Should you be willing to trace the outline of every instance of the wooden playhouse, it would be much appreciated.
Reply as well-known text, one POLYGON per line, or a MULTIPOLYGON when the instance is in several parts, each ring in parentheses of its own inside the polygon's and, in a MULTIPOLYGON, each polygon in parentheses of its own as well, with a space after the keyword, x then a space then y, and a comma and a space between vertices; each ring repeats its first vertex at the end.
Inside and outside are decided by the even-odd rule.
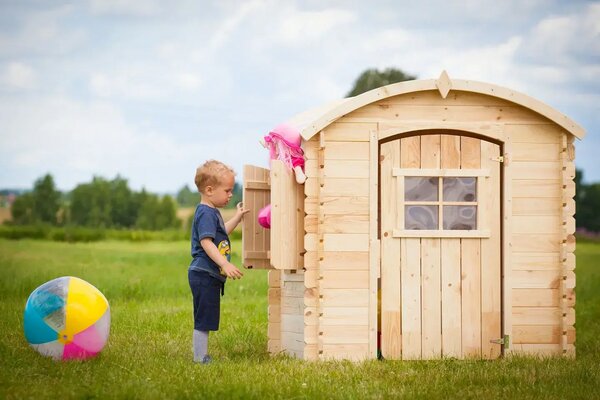
POLYGON ((450 79, 444 71, 438 80, 416 80, 389 85, 300 115, 289 121, 301 129, 306 159, 306 184, 298 185, 282 163, 274 161, 270 170, 246 165, 244 172, 244 203, 252 209, 243 226, 243 266, 250 268, 269 268, 268 344, 270 353, 284 352, 307 360, 376 358, 379 350, 385 359, 496 358, 504 354, 575 355, 575 332, 574 139, 584 137, 584 129, 556 110, 523 94, 487 83, 450 79), (259 208, 272 204, 271 230, 265 230, 255 222, 259 208))

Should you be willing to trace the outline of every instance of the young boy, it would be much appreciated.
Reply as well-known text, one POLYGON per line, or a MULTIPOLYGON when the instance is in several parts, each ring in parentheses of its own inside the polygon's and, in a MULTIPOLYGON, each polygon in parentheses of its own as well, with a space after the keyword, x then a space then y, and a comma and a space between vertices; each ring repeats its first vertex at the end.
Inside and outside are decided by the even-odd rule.
POLYGON ((201 195, 201 200, 196 209, 193 222, 191 236, 191 254, 193 258, 188 270, 188 278, 193 297, 194 326, 193 339, 194 362, 206 364, 212 361, 208 353, 208 339, 209 331, 218 331, 220 315, 220 296, 224 294, 224 285, 227 277, 234 279, 242 278, 242 272, 230 262, 230 242, 228 236, 240 222, 245 214, 250 211, 243 208, 242 203, 238 203, 235 215, 228 221, 224 223, 218 208, 224 207, 232 197, 235 173, 231 168, 218 161, 212 160, 206 162, 196 170, 195 183, 201 195))

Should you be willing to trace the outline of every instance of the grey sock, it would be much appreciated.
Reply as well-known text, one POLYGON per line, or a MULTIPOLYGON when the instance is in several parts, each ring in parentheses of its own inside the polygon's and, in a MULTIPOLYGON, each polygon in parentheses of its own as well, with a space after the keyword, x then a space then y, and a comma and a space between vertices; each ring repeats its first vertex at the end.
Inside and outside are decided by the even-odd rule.
POLYGON ((193 330, 193 344, 194 362, 201 362, 207 354, 208 346, 208 341, 209 331, 205 331, 193 330))

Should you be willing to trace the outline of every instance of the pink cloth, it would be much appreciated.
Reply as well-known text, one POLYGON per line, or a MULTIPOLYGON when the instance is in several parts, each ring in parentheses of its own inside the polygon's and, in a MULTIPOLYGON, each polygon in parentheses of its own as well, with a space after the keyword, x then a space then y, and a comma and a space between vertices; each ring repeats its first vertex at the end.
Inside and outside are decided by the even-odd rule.
POLYGON ((261 226, 267 229, 270 229, 271 223, 271 205, 269 204, 263 208, 259 211, 258 217, 258 221, 261 226))
MULTIPOLYGON (((283 162, 290 171, 299 166, 304 170, 305 162, 303 149, 301 147, 301 137, 299 131, 292 127, 286 124, 281 124, 274 128, 264 139, 269 149, 270 156, 270 160, 279 160, 283 162)), ((261 226, 270 230, 271 222, 271 205, 269 204, 260 210, 258 216, 258 221, 261 226)))
POLYGON ((299 166, 304 170, 304 166, 305 162, 304 157, 304 153, 300 145, 301 141, 300 135, 298 131, 288 125, 283 124, 278 126, 266 136, 265 135, 264 139, 269 149, 271 160, 276 159, 282 161, 291 171, 294 167, 299 166))

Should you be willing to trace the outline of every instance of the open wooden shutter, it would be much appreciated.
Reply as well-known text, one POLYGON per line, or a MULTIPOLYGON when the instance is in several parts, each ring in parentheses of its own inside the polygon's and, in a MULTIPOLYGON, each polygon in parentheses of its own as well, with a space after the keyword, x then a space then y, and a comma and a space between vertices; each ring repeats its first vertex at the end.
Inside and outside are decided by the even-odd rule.
POLYGON ((271 241, 273 245, 271 251, 271 264, 275 269, 290 270, 298 270, 303 268, 304 240, 304 186, 296 183, 293 171, 289 170, 281 161, 273 160, 271 164, 271 241))
POLYGON ((243 197, 244 207, 251 211, 244 218, 242 228, 242 263, 245 268, 268 269, 272 269, 269 258, 270 244, 270 232, 258 224, 258 214, 261 209, 270 203, 270 183, 269 170, 267 169, 250 165, 245 165, 243 176, 243 197))

